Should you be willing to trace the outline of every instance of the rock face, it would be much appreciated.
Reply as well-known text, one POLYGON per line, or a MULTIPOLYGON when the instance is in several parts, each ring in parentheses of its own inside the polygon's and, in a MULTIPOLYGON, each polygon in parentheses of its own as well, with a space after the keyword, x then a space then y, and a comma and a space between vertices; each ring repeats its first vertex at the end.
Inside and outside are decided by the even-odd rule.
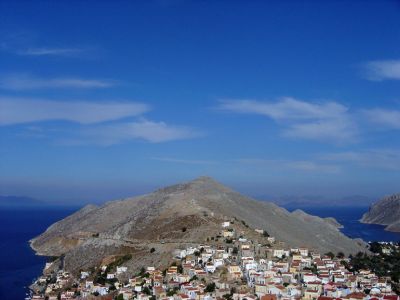
POLYGON ((365 223, 374 224, 386 225, 385 230, 390 231, 396 232, 400 232, 400 193, 392 195, 382 198, 371 206, 368 212, 363 215, 361 222, 365 223))
POLYGON ((149 194, 133 198, 109 202, 99 207, 91 205, 52 225, 42 234, 31 241, 31 246, 39 255, 54 256, 63 256, 66 270, 72 271, 96 265, 114 256, 129 253, 133 255, 132 268, 147 265, 161 266, 170 259, 172 250, 191 243, 204 243, 208 238, 219 234, 221 230, 221 221, 228 219, 236 219, 235 226, 244 226, 239 230, 248 230, 248 234, 254 233, 254 228, 263 229, 278 240, 285 242, 289 246, 306 246, 317 249, 323 253, 330 251, 334 252, 355 253, 359 251, 366 251, 366 244, 346 237, 337 229, 338 225, 324 219, 306 214, 302 211, 290 212, 271 203, 257 201, 242 195, 220 184, 208 177, 201 177, 190 182, 163 188, 149 194))
POLYGON ((339 229, 344 228, 344 226, 338 222, 335 218, 331 217, 326 217, 328 218, 324 218, 325 221, 334 226, 334 227, 339 229))

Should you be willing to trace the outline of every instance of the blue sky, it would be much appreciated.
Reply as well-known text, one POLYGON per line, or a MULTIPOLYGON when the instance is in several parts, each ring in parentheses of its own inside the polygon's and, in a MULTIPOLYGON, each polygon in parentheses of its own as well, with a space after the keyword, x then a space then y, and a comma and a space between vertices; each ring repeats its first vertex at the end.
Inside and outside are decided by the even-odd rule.
POLYGON ((143 193, 163 185, 189 180, 201 175, 208 175, 247 194, 272 199, 287 195, 321 195, 331 198, 357 194, 375 197, 400 191, 400 4, 395 1, 177 1, 0 1, 0 194, 27 195, 47 200, 79 202, 101 201, 143 193))

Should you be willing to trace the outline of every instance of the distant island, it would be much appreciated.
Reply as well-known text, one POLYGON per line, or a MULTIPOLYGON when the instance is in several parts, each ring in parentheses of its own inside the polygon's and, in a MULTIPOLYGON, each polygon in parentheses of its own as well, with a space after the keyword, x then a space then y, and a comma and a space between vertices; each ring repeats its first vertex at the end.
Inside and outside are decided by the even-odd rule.
POLYGON ((400 232, 400 193, 384 197, 375 203, 370 207, 369 211, 364 214, 360 222, 371 224, 377 224, 386 226, 385 230, 395 232, 400 232))
POLYGON ((323 205, 324 207, 328 206, 337 207, 364 207, 368 206, 373 203, 374 199, 370 197, 361 195, 351 195, 343 197, 338 197, 323 195, 288 195, 277 197, 263 195, 255 197, 258 199, 273 199, 273 202, 278 205, 289 208, 308 207, 317 207, 323 205))
POLYGON ((17 196, 11 195, 13 196, 0 196, 0 208, 15 208, 36 207, 45 205, 47 204, 37 199, 30 197, 21 196, 17 196))

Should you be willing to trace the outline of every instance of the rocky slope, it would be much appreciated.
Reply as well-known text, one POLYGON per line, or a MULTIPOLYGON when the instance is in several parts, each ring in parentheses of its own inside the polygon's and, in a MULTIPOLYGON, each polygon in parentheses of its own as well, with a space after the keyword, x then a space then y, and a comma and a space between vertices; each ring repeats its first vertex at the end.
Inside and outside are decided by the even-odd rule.
POLYGON ((208 177, 201 177, 193 181, 160 189, 150 194, 122 200, 109 202, 99 207, 91 205, 83 208, 74 214, 52 225, 42 234, 31 241, 31 246, 39 255, 54 256, 63 256, 66 269, 71 271, 94 266, 117 255, 132 254, 131 267, 136 268, 150 263, 156 266, 166 264, 173 250, 185 244, 196 243, 204 243, 209 237, 218 235, 221 230, 221 222, 229 217, 238 220, 235 226, 243 226, 237 230, 248 230, 247 234, 254 233, 254 228, 264 229, 271 235, 291 246, 306 246, 317 249, 324 253, 330 251, 335 252, 354 253, 365 250, 366 244, 351 239, 343 235, 332 221, 309 215, 301 211, 290 212, 271 203, 257 201, 242 195, 220 184, 208 177), (150 253, 151 247, 155 250, 150 253))
POLYGON ((371 206, 368 212, 363 215, 361 222, 365 223, 374 224, 386 225, 385 230, 390 231, 396 232, 400 232, 400 193, 392 195, 382 198, 371 206))

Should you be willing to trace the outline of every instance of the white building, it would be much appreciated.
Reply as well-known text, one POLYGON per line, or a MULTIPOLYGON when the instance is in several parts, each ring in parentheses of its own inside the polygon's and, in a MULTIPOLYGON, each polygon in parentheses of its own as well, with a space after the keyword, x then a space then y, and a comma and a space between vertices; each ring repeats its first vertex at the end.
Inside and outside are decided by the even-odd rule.
POLYGON ((117 269, 117 274, 121 274, 126 272, 127 271, 127 267, 123 266, 118 266, 117 269))
POLYGON ((230 222, 228 221, 226 221, 222 223, 222 227, 224 227, 225 228, 230 226, 230 222))

